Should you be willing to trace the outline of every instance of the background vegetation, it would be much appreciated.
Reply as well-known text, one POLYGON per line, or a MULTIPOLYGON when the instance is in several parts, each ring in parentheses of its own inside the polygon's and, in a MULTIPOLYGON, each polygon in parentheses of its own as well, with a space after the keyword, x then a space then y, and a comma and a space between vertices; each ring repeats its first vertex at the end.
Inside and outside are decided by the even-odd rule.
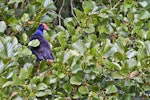
POLYGON ((150 0, 74 0, 0 0, 0 92, 0 100, 6 100, 10 99, 17 100, 84 100, 109 100, 113 99, 124 100, 144 100, 149 99, 150 91, 150 17, 150 0), (53 52, 55 56, 55 62, 51 66, 43 61, 40 65, 40 74, 35 77, 36 65, 36 58, 30 51, 28 44, 31 34, 33 34, 40 22, 46 22, 50 30, 44 33, 45 38, 51 43, 53 52))

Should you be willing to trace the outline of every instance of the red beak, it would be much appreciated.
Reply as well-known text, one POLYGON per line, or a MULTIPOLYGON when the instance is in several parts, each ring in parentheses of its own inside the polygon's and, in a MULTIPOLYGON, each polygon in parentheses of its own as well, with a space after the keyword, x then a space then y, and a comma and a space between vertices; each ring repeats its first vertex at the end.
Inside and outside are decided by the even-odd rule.
POLYGON ((44 25, 44 30, 48 30, 49 29, 45 23, 42 23, 43 27, 44 25))

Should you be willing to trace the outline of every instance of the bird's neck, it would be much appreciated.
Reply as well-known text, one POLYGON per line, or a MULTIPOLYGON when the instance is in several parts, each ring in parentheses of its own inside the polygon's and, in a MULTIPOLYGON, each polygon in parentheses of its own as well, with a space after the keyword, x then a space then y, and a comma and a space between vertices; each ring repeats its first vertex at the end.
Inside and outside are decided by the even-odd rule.
POLYGON ((43 37, 43 29, 37 29, 35 33, 35 34, 39 35, 43 37))

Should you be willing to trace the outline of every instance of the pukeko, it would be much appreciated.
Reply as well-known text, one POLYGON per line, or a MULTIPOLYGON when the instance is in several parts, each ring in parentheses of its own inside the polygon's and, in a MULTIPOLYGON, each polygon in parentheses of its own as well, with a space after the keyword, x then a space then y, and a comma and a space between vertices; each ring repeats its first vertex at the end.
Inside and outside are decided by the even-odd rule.
POLYGON ((54 59, 50 46, 48 41, 44 38, 43 34, 43 30, 48 30, 48 28, 46 24, 45 23, 41 23, 36 31, 31 37, 30 41, 35 40, 33 39, 38 39, 40 43, 40 45, 36 47, 30 47, 31 50, 34 55, 36 55, 38 61, 47 60, 50 65, 54 60, 54 59))

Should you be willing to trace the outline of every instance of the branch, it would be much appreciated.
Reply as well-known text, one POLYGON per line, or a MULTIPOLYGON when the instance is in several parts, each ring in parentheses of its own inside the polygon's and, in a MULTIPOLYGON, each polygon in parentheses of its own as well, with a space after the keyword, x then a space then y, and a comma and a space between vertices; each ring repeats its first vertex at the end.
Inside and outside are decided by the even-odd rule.
POLYGON ((80 25, 80 23, 74 13, 73 8, 74 8, 73 5, 73 0, 70 1, 71 5, 71 12, 74 18, 75 18, 79 25, 80 25))
POLYGON ((119 5, 122 0, 119 0, 114 6, 111 10, 113 10, 119 5))
MULTIPOLYGON (((61 12, 64 6, 65 0, 63 0, 62 6, 61 7, 59 11, 59 16, 61 16, 61 12)), ((59 17, 59 25, 61 25, 61 17, 59 17)))
POLYGON ((109 0, 110 6, 111 10, 112 9, 112 5, 111 0, 109 0))
POLYGON ((50 9, 51 12, 57 15, 60 19, 64 20, 65 19, 60 16, 62 15, 57 14, 54 10, 50 9))

